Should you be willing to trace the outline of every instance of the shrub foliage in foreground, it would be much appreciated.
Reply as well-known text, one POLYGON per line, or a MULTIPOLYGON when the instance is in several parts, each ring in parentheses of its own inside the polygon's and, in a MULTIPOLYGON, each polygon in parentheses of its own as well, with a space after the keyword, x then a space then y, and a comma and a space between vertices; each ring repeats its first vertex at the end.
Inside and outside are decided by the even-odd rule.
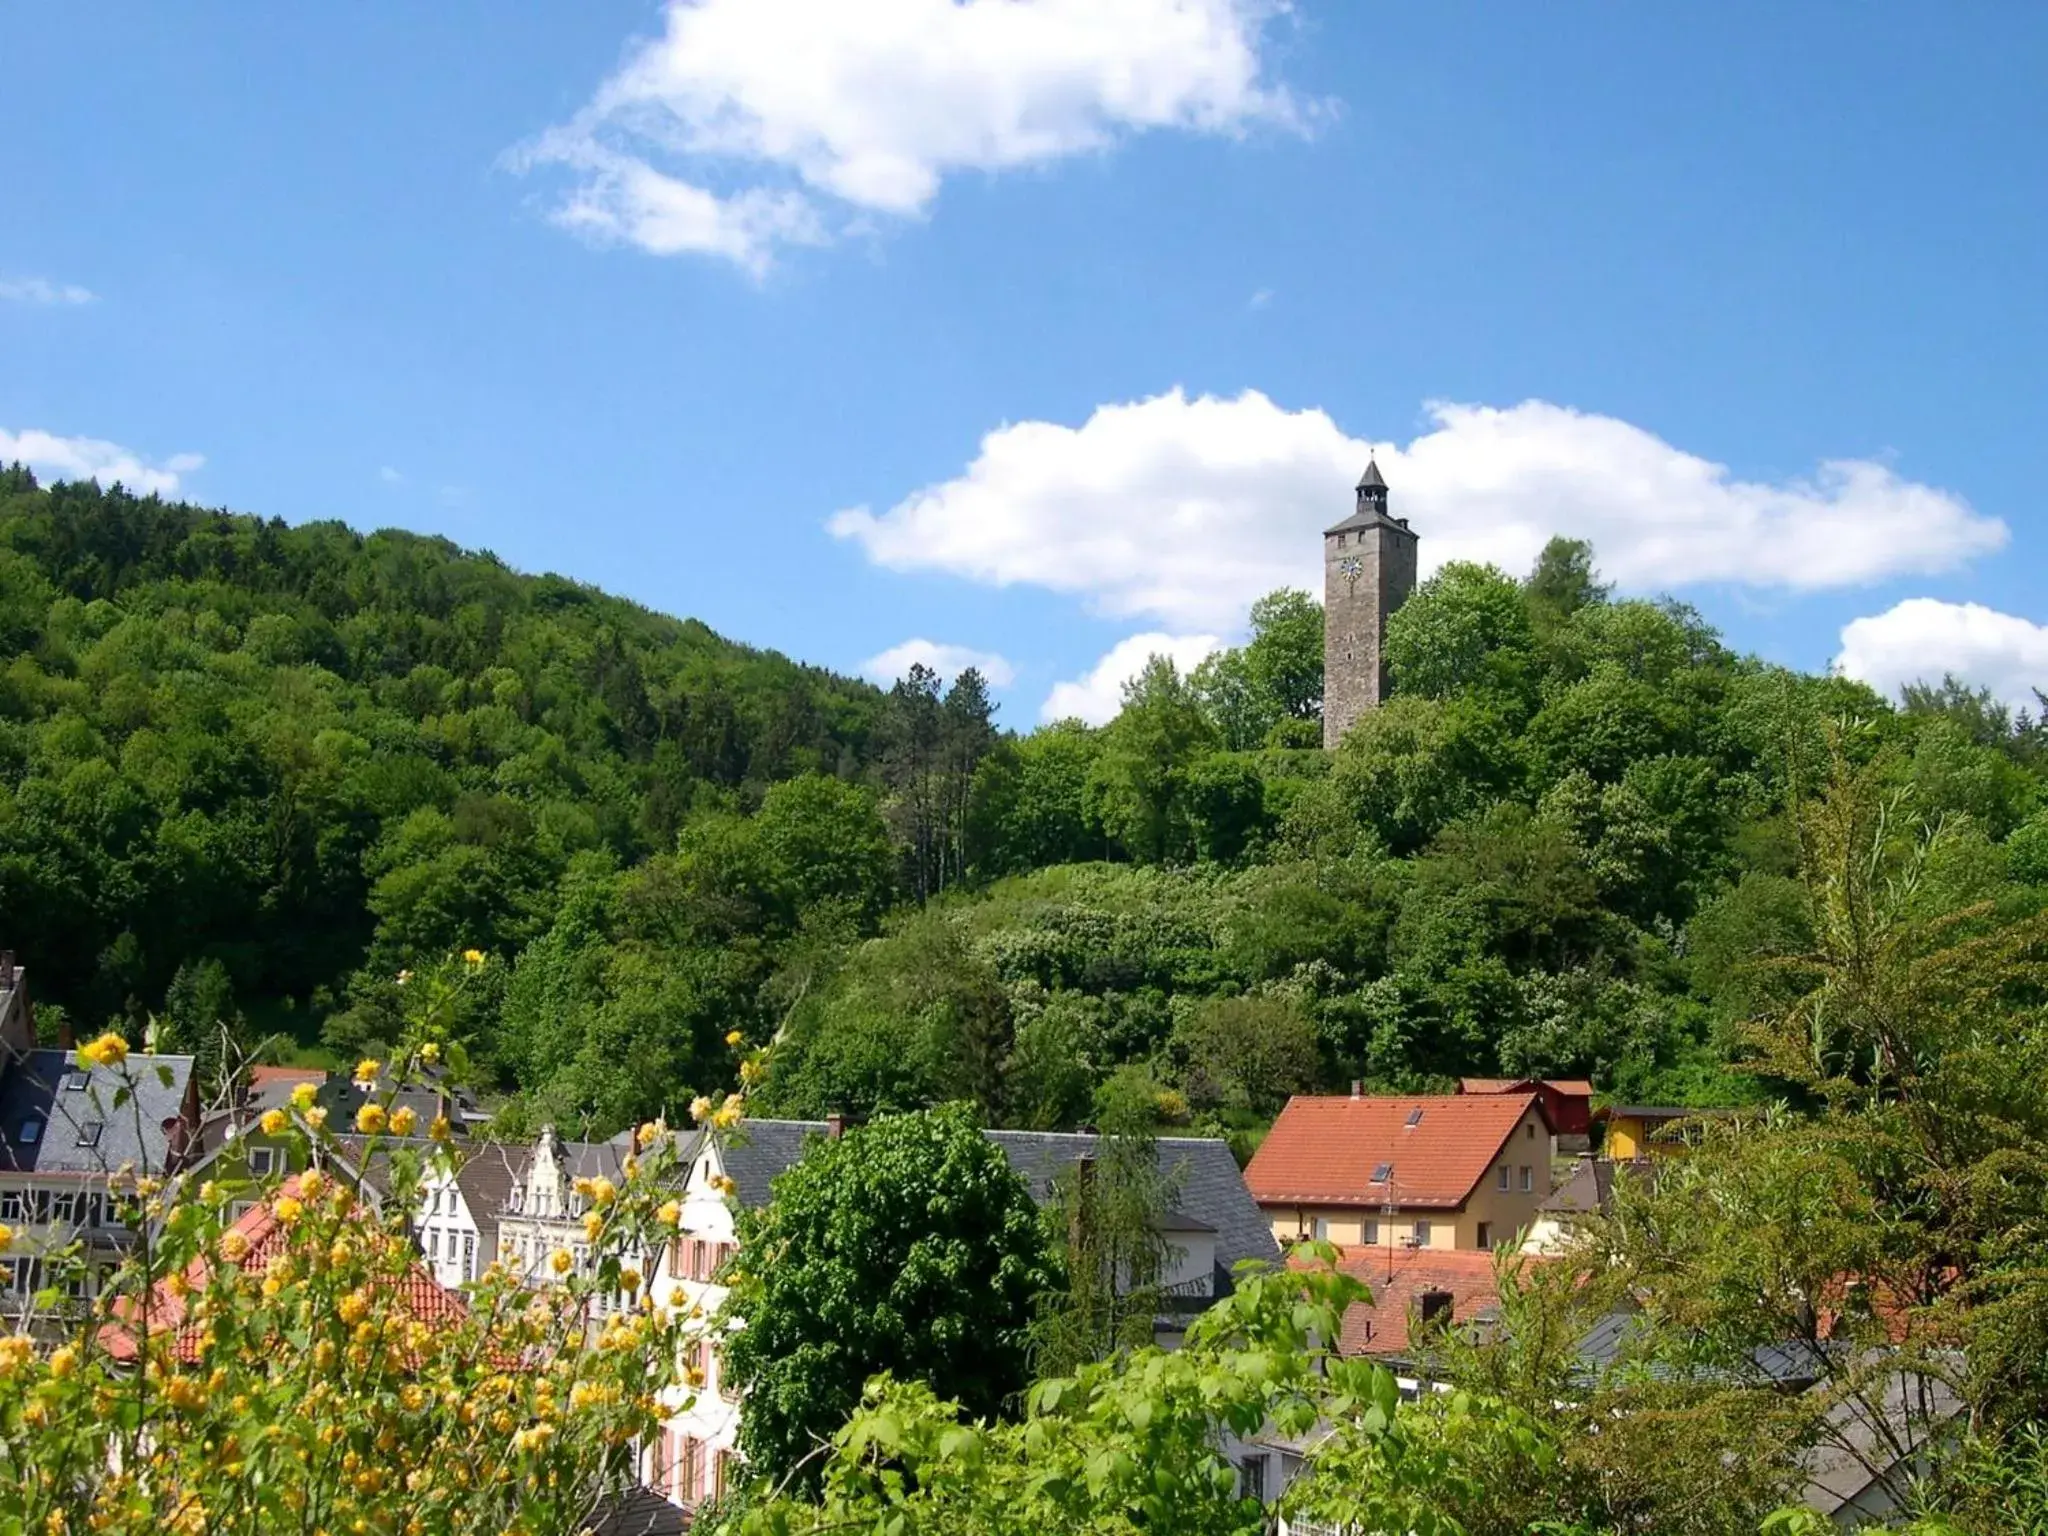
MULTIPOLYGON (((633 1257, 656 1249, 676 1216, 661 1192, 669 1139, 643 1127, 645 1157, 622 1187, 596 1187, 588 1268, 555 1254, 563 1286, 543 1294, 523 1289, 496 1268, 458 1297, 437 1290, 418 1265, 405 1214, 421 1175, 422 1152, 384 1140, 393 1117, 372 1101, 355 1129, 372 1132, 369 1156, 389 1160, 388 1194, 374 1207, 344 1178, 317 1169, 265 1184, 196 1183, 115 1172, 116 1210, 143 1238, 85 1314, 56 1310, 72 1254, 46 1256, 45 1315, 0 1343, 0 1533, 124 1532, 173 1533, 512 1533, 541 1536, 585 1530, 602 1496, 633 1479, 633 1446, 662 1416, 658 1394, 676 1389, 687 1321, 654 1304, 633 1257), (629 1298, 610 1312, 591 1305, 605 1293, 629 1298), (235 1203, 254 1199, 255 1211, 236 1220, 235 1203)), ((309 1094, 285 1116, 308 1143, 335 1150, 309 1094)), ((122 1042, 111 1036, 86 1049, 132 1075, 122 1042)), ((133 1103, 124 1090, 105 1111, 118 1114, 133 1103)))

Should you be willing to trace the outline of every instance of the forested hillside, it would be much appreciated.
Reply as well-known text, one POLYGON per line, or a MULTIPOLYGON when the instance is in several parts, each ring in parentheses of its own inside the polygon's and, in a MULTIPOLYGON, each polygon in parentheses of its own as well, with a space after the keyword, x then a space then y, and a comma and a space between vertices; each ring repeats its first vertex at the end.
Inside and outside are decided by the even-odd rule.
POLYGON ((222 1022, 244 1046, 351 1053, 394 1036, 402 976, 471 946, 490 957, 445 1022, 484 1088, 509 1095, 508 1125, 545 1115, 605 1132, 721 1084, 727 1032, 784 1036, 756 1105, 803 1115, 977 1099, 999 1123, 1079 1124, 1112 1072, 1146 1073, 1171 1118, 1253 1134, 1291 1090, 1352 1080, 1413 1088, 1466 1072, 1588 1073, 1616 1097, 1731 1103, 1775 1090, 1745 1074, 1734 1025, 1771 1001, 1747 958, 1807 942, 1794 807, 1826 778, 1832 754, 1878 765, 1899 806, 1946 822, 1938 856, 1915 877, 1946 897, 2032 906, 2048 895, 2047 743, 2035 723, 1949 684, 1892 705, 1850 681, 1795 674, 1731 654, 1696 613, 1673 603, 1612 599, 1595 580, 1592 550, 1558 541, 1525 579, 1474 565, 1443 569, 1396 614, 1387 640, 1396 697, 1329 754, 1319 741, 1321 611, 1298 592, 1256 604, 1250 642, 1184 677, 1155 662, 1112 725, 1001 733, 979 678, 914 675, 887 694, 435 539, 268 522, 77 485, 42 489, 18 468, 0 482, 0 939, 31 965, 38 994, 87 1023, 154 1016, 168 1041, 210 1051, 222 1022))

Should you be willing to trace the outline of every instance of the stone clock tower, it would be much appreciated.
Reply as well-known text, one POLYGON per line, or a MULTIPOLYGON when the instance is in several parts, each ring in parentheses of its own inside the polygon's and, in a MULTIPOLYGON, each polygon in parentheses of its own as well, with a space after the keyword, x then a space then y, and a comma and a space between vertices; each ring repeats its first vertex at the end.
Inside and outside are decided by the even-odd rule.
POLYGON ((1387 484, 1372 461, 1357 486, 1355 513, 1325 531, 1325 676, 1323 710, 1325 749, 1333 749, 1362 714, 1377 707, 1389 693, 1383 646, 1387 618, 1410 594, 1416 585, 1418 536, 1409 530, 1406 519, 1389 516, 1387 484))

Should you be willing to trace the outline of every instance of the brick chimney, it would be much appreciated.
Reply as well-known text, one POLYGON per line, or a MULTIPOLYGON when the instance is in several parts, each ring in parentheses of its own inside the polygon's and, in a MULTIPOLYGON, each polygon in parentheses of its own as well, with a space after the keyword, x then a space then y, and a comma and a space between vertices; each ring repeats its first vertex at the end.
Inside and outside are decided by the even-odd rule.
POLYGON ((834 1110, 826 1116, 826 1132, 828 1139, 835 1141, 839 1140, 843 1137, 846 1127, 844 1112, 834 1110))
POLYGON ((1354 1079, 1350 1085, 1350 1097, 1355 1100, 1362 1098, 1362 1091, 1363 1085, 1362 1080, 1354 1079))

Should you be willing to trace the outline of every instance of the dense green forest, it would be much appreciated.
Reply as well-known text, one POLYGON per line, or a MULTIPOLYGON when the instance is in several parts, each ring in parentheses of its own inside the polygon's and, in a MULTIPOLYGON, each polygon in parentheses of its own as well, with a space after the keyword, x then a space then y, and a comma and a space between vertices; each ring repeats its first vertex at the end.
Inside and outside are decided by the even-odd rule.
POLYGON ((1393 617, 1387 643, 1396 696, 1328 754, 1319 742, 1321 612, 1303 593, 1276 593, 1253 607, 1249 641, 1185 676, 1155 661, 1111 724, 1002 732, 981 679, 916 673, 885 693, 433 538, 267 521, 81 485, 40 486, 20 467, 0 474, 0 935, 31 967, 39 997, 83 1022, 154 1020, 165 1044, 334 1056, 387 1043, 399 1029, 402 977, 471 946, 489 956, 445 1023, 514 1127, 542 1116, 604 1132, 724 1084, 727 1032, 782 1040, 756 1108, 809 1115, 975 1099, 1000 1123, 1080 1124, 1111 1075, 1146 1076, 1172 1119, 1251 1133, 1292 1090, 1352 1080, 1416 1088, 1465 1072, 1587 1073, 1615 1097, 1709 1104, 1764 1097, 1733 1029, 1773 1000, 1749 957, 1805 945, 1797 817, 1838 751, 1947 832, 1922 880, 1952 896, 2030 908, 2048 896, 2048 739, 2034 721, 1948 682, 1890 703, 1852 681, 1794 673, 1734 654, 1683 604, 1611 598, 1586 547, 1557 540, 1526 578, 1471 564, 1444 567, 1393 617))

